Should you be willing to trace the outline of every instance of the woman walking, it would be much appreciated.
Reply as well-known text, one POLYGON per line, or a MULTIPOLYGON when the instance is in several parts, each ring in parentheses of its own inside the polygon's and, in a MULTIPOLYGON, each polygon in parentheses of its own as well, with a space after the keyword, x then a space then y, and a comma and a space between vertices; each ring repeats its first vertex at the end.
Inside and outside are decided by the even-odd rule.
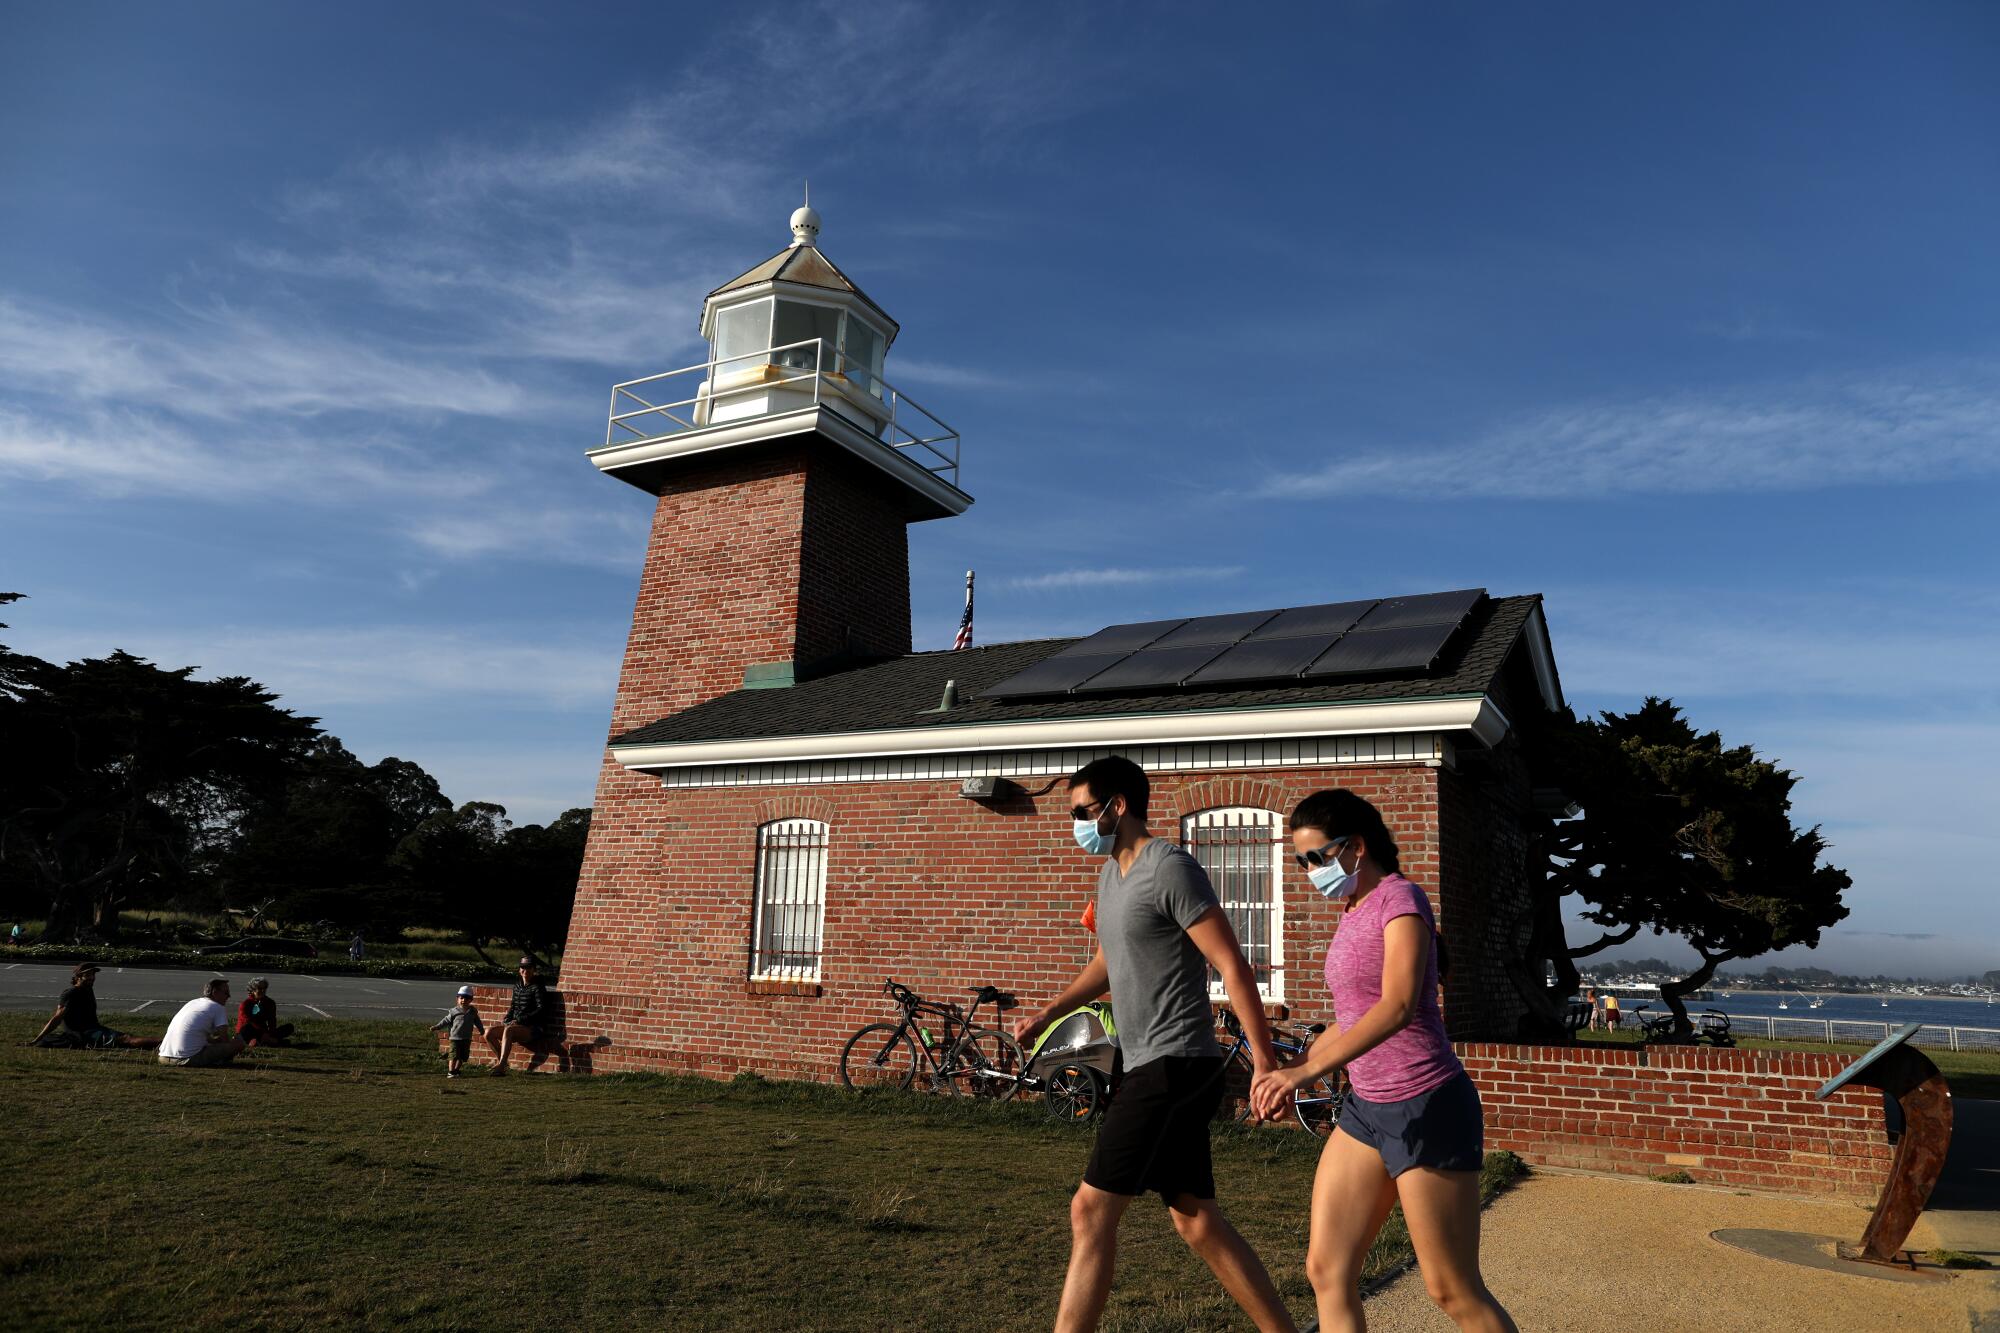
POLYGON ((1289 819, 1296 860, 1322 895, 1348 901, 1324 967, 1338 1019, 1295 1064, 1256 1078, 1252 1103, 1261 1118, 1276 1118, 1288 1108, 1295 1088, 1345 1068, 1353 1091, 1323 1151, 1314 1181, 1307 1266, 1324 1333, 1366 1328, 1358 1287, 1362 1263, 1392 1205, 1400 1201, 1428 1294, 1459 1329, 1513 1333, 1517 1327, 1483 1284, 1478 1261, 1483 1122, 1478 1093, 1450 1047, 1438 1003, 1438 943, 1431 906, 1422 890, 1401 875, 1394 841, 1375 807, 1350 790, 1318 792, 1300 803, 1289 819))

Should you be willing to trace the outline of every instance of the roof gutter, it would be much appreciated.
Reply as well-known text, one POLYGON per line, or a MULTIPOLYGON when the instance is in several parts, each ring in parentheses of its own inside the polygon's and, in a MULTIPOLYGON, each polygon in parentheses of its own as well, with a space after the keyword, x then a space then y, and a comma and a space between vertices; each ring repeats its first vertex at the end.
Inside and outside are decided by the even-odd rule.
POLYGON ((1489 698, 1459 699, 1064 719, 611 747, 615 760, 630 770, 655 770, 707 765, 829 760, 984 751, 1059 748, 1088 748, 1429 731, 1467 731, 1484 746, 1494 746, 1510 729, 1510 723, 1489 698))

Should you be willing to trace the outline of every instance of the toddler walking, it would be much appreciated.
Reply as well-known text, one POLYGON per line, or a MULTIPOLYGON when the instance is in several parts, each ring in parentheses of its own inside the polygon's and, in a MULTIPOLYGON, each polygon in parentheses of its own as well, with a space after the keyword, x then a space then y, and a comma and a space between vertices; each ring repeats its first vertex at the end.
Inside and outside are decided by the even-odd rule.
POLYGON ((474 994, 473 987, 466 985, 459 988, 454 1008, 446 1013, 431 1030, 447 1032, 449 1043, 447 1078, 456 1079, 469 1056, 472 1035, 476 1031, 483 1035, 485 1030, 483 1022, 472 1002, 474 994))

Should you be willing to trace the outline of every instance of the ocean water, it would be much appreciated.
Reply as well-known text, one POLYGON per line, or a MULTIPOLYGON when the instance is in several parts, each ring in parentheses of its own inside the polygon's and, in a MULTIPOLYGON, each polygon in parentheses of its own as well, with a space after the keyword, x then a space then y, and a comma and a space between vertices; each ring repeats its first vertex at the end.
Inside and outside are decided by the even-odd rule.
MULTIPOLYGON (((1955 1044, 1952 1029, 1957 1029, 1956 1045, 1961 1049, 2000 1050, 2000 1005, 1970 999, 1826 994, 1821 1008, 1810 1008, 1810 995, 1733 992, 1726 998, 1718 991, 1712 1000, 1688 1002, 1692 1017, 1714 1008, 1731 1016, 1733 1030, 1739 1035, 1872 1044, 1912 1021, 1927 1025, 1915 1042, 1922 1047, 1950 1048, 1955 1044), (1781 1000, 1790 1007, 1778 1009, 1781 1000)), ((1640 1000, 1620 1000, 1626 1025, 1630 1026, 1640 1000)), ((1667 1011, 1663 1003, 1654 999, 1644 1012, 1647 1017, 1667 1011)))

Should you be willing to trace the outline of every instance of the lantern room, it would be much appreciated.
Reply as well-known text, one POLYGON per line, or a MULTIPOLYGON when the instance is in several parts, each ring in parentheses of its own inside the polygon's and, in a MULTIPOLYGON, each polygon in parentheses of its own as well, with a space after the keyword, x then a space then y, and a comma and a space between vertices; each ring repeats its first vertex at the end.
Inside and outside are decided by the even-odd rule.
POLYGON ((699 327, 709 355, 703 363, 615 385, 604 446, 590 452, 597 467, 646 490, 656 490, 678 461, 724 449, 811 436, 846 451, 906 484, 912 520, 961 513, 972 501, 958 486, 959 438, 955 431, 884 378, 885 358, 899 331, 898 323, 818 249, 821 216, 808 204, 790 214, 791 245, 710 292, 703 304, 699 327))

